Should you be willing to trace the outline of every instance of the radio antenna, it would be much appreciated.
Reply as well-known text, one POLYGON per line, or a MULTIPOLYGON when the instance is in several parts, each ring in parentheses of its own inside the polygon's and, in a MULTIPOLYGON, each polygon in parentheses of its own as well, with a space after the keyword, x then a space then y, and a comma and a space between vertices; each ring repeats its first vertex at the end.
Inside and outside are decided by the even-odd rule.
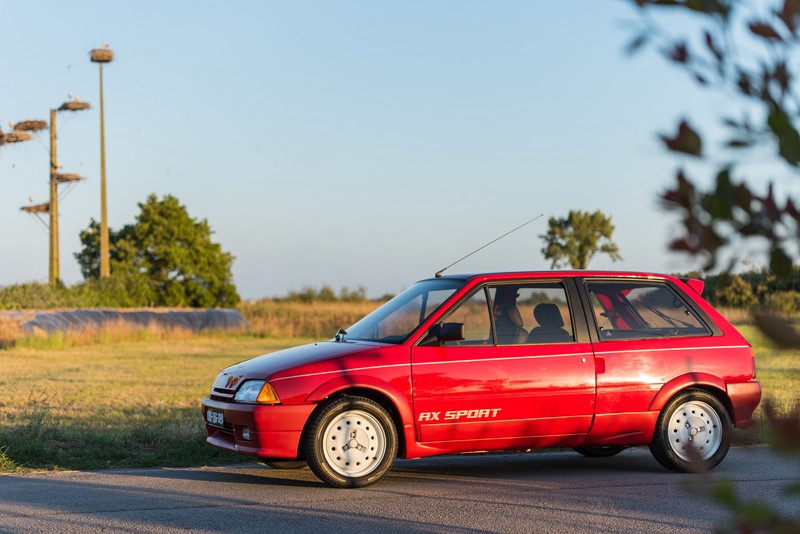
POLYGON ((437 278, 441 277, 443 272, 465 259, 505 237, 542 217, 544 213, 542 213, 504 234, 480 247, 454 262, 435 273, 435 277, 437 278))

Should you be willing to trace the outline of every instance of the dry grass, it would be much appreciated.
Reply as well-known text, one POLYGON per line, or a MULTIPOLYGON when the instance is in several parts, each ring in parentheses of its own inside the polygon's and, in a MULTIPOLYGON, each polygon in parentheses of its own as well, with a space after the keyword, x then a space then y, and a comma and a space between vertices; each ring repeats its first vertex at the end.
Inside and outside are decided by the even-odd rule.
POLYGON ((750 311, 746 309, 725 307, 716 307, 717 311, 731 323, 735 325, 743 325, 752 324, 753 322, 752 316, 750 311))
MULTIPOLYGON (((338 328, 346 328, 356 322, 379 306, 381 302, 315 302, 309 303, 266 300, 243 303, 240 307, 241 313, 249 323, 249 330, 237 333, 277 339, 297 338, 310 339, 326 339, 334 336, 338 328)), ((41 331, 25 332, 22 328, 22 318, 0 317, 0 348, 9 346, 51 350, 58 350, 95 344, 105 345, 131 341, 157 341, 161 340, 180 341, 190 340, 196 333, 184 328, 160 325, 154 323, 144 326, 118 321, 99 326, 87 326, 61 332, 49 333, 41 331)), ((204 330, 203 336, 230 336, 231 332, 204 330)))
POLYGON ((19 322, 17 320, 10 318, 0 317, 0 348, 2 348, 13 344, 19 338, 23 337, 24 333, 20 326, 19 322))
POLYGON ((245 302, 240 305, 239 309, 250 325, 250 332, 260 336, 276 338, 292 338, 296 337, 322 339, 333 337, 339 328, 347 328, 378 307, 382 302, 367 301, 363 302, 315 302, 309 303, 265 300, 245 302))
MULTIPOLYGON (((151 341, 184 341, 192 339, 197 334, 190 329, 160 326, 152 323, 146 326, 136 325, 119 321, 101 326, 89 326, 79 329, 49 333, 39 330, 32 333, 25 333, 15 340, 14 347, 44 350, 60 350, 96 344, 109 345, 126 342, 151 341)), ((203 335, 212 337, 222 333, 214 331, 206 331, 203 335)))
POLYGON ((243 457, 224 453, 206 444, 200 404, 219 370, 236 362, 301 342, 237 336, 210 337, 197 334, 179 342, 167 340, 79 346, 54 351, 33 347, 16 347, 2 352, 3 368, 0 378, 0 473, 30 468, 63 469, 93 469, 114 467, 183 466, 247 461, 243 457))
MULTIPOLYGON (((315 339, 330 337, 338 326, 347 326, 375 307, 378 303, 298 303, 263 301, 243 305, 243 311, 259 336, 232 334, 205 335, 179 330, 133 328, 119 324, 99 331, 70 332, 56 336, 33 336, 0 353, 3 365, 0 382, 0 473, 30 468, 94 469, 107 467, 182 466, 245 461, 243 457, 222 453, 207 445, 199 405, 217 373, 224 367, 263 353, 307 342, 311 339, 271 339, 278 332, 290 332, 293 337, 302 332, 315 339)), ((766 398, 773 402, 779 413, 788 413, 800 396, 800 350, 776 349, 754 326, 741 326, 741 330, 754 345, 758 374, 766 398)), ((13 338, 17 325, 9 320, 0 322, 0 331, 13 338)))

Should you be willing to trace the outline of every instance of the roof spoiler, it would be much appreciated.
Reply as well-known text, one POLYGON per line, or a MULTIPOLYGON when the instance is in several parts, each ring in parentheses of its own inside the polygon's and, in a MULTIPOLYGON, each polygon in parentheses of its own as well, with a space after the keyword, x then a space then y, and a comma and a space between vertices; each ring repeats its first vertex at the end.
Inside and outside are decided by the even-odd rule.
POLYGON ((694 290, 697 294, 702 296, 702 294, 705 284, 704 280, 689 278, 680 278, 680 280, 694 290))

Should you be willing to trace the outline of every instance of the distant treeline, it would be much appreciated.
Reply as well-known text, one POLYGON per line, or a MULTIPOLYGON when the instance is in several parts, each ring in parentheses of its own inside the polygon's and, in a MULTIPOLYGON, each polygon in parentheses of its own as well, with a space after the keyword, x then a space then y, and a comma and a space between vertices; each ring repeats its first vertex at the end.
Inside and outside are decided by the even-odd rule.
MULTIPOLYGON (((123 282, 115 277, 102 280, 89 280, 69 287, 61 285, 54 288, 44 283, 33 282, 0 287, 0 310, 72 308, 134 308, 159 306, 176 307, 193 307, 178 301, 162 303, 154 302, 150 295, 131 284, 123 282)), ((353 290, 343 287, 337 292, 328 285, 322 285, 319 289, 309 286, 297 291, 290 291, 286 296, 270 299, 276 301, 306 303, 324 302, 329 303, 339 302, 348 303, 381 302, 390 299, 393 295, 388 294, 375 299, 367 298, 365 287, 361 286, 353 290)))
MULTIPOLYGON (((91 280, 69 287, 63 285, 53 288, 46 284, 33 282, 0 287, 0 309, 10 310, 27 309, 79 308, 109 307, 113 308, 150 307, 154 306, 191 307, 176 301, 167 303, 153 302, 148 294, 113 277, 105 280, 91 280)), ((727 273, 707 275, 697 272, 679 274, 675 276, 703 279, 706 283, 702 296, 715 306, 746 309, 759 306, 787 313, 800 312, 800 266, 793 268, 791 275, 783 280, 765 270, 753 270, 736 274, 727 273)), ((306 286, 299 290, 293 290, 284 296, 267 299, 278 302, 319 303, 353 303, 382 302, 390 299, 393 295, 387 294, 375 299, 369 299, 363 286, 353 289, 342 287, 338 292, 328 285, 318 287, 306 286)))
POLYGON ((705 275, 698 272, 676 275, 682 277, 698 278, 705 281, 703 297, 715 306, 721 306, 746 309, 759 306, 786 313, 793 313, 800 312, 800 266, 795 266, 790 276, 786 278, 779 278, 765 269, 753 270, 735 274, 721 273, 723 274, 705 275))
POLYGON ((337 294, 333 288, 328 285, 322 285, 319 289, 309 286, 305 286, 299 291, 293 290, 283 297, 277 297, 273 299, 277 301, 300 302, 353 302, 386 301, 395 296, 389 293, 375 299, 369 299, 366 294, 366 289, 363 285, 353 290, 347 287, 342 287, 337 294))

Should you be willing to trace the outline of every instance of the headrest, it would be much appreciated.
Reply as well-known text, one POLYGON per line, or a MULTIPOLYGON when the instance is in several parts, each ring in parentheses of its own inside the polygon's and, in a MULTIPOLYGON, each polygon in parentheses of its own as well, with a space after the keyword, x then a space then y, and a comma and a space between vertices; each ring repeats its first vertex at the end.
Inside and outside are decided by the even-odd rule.
POLYGON ((560 328, 564 326, 564 322, 562 318, 558 306, 552 303, 540 303, 534 307, 534 317, 541 327, 556 327, 560 328))
POLYGON ((501 309, 501 313, 515 326, 519 328, 523 328, 523 320, 519 310, 515 305, 510 306, 503 306, 501 309))

